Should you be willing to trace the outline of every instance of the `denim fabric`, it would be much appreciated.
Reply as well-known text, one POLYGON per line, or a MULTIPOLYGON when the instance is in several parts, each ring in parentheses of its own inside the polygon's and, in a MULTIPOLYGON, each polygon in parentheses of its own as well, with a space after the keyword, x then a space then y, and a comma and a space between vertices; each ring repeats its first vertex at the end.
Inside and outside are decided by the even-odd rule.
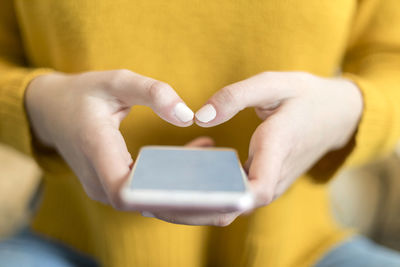
POLYGON ((96 267, 99 265, 96 262, 87 256, 80 253, 64 245, 34 233, 28 230, 24 230, 13 237, 0 242, 0 267, 76 267, 80 266, 91 267, 96 267))
MULTIPOLYGON (((34 233, 28 230, 25 230, 11 238, 0 242, 0 267, 76 267, 80 266, 91 267, 96 267, 100 266, 92 259, 64 245, 34 233)), ((400 253, 376 244, 364 237, 360 236, 356 236, 339 244, 334 248, 323 256, 322 259, 313 267, 384 267, 400 267, 400 253)))
POLYGON ((325 255, 322 258, 314 267, 334 267, 338 266, 343 267, 400 267, 400 253, 377 244, 365 237, 359 236, 355 236, 350 239, 343 242, 344 243, 339 244, 325 255))

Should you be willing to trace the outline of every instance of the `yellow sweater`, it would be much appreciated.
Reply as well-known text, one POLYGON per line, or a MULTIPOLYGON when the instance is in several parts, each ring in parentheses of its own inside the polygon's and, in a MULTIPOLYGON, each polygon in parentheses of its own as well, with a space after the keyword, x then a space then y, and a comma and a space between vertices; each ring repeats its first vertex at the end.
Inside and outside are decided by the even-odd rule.
MULTIPOLYGON (((120 0, 106 1, 84 0, 55 1, 51 0, 2 0, 0 10, 0 140, 34 156, 44 170, 45 189, 42 203, 33 223, 34 229, 94 256, 105 266, 275 266, 309 266, 333 245, 348 234, 336 226, 331 217, 326 192, 326 182, 341 168, 363 163, 386 154, 392 150, 400 135, 400 8, 398 0, 312 0, 306 1, 290 0, 248 1, 120 0), (197 110, 217 89, 263 71, 272 70, 277 71, 300 70, 327 77, 337 75, 340 71, 358 84, 364 96, 364 112, 355 137, 345 148, 327 155, 302 177, 281 197, 272 204, 259 210, 249 217, 240 218, 230 226, 225 228, 180 226, 142 217, 138 213, 120 212, 90 200, 85 194, 76 177, 56 152, 43 149, 32 141, 23 102, 24 89, 35 76, 54 70, 71 73, 93 70, 119 69, 126 68, 171 84, 191 108, 197 110)), ((122 124, 121 129, 133 157, 141 146, 149 144, 167 144, 180 145, 200 135, 211 135, 219 145, 237 148, 243 161, 246 157, 250 134, 260 122, 252 110, 243 111, 232 120, 218 127, 207 129, 194 126, 184 129, 172 126, 158 118, 147 108, 135 107, 122 124)))

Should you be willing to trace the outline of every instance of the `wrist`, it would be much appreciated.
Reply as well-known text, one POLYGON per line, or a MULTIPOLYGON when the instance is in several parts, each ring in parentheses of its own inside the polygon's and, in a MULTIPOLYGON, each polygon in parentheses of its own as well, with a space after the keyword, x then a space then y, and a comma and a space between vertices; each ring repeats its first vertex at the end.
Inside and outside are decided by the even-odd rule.
POLYGON ((343 78, 335 79, 339 84, 338 88, 341 90, 337 90, 341 97, 338 106, 343 112, 340 112, 341 116, 341 120, 339 132, 339 136, 333 146, 333 150, 340 149, 346 146, 351 140, 354 136, 356 132, 363 113, 363 96, 360 90, 357 85, 350 80, 343 78))
POLYGON ((50 84, 54 76, 58 74, 50 73, 52 74, 46 74, 35 77, 28 85, 26 89, 24 100, 25 107, 27 114, 28 119, 30 124, 33 137, 42 145, 49 147, 54 147, 50 132, 49 131, 49 125, 46 118, 48 114, 52 113, 51 106, 48 100, 52 96, 50 96, 47 88, 52 88, 50 84))

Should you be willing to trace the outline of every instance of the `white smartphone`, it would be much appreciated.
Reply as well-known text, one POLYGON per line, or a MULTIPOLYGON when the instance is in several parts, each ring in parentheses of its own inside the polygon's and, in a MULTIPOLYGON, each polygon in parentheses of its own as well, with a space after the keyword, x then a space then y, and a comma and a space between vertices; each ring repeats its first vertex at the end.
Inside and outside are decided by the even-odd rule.
POLYGON ((163 146, 146 146, 141 149, 129 178, 121 190, 121 198, 128 204, 140 210, 152 211, 163 210, 209 210, 225 212, 234 211, 244 211, 253 207, 253 196, 249 189, 246 175, 241 165, 235 150, 227 148, 198 148, 163 146))

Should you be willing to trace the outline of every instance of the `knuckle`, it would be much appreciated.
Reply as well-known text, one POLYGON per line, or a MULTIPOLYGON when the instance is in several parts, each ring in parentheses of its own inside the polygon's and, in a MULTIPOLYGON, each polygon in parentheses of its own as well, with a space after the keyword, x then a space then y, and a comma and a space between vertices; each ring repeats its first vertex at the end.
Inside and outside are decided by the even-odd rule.
POLYGON ((279 81, 279 76, 283 74, 282 72, 269 71, 265 71, 260 74, 262 77, 264 81, 269 81, 271 82, 278 79, 279 81))
POLYGON ((127 83, 132 76, 132 72, 129 70, 125 69, 121 69, 119 70, 115 70, 110 72, 110 76, 106 77, 105 81, 104 82, 104 87, 107 89, 114 89, 122 87, 127 83))
POLYGON ((244 99, 245 95, 245 91, 242 87, 238 86, 227 86, 222 89, 221 92, 220 97, 221 95, 220 101, 223 103, 230 103, 236 106, 240 104, 244 99))
POLYGON ((157 81, 155 80, 150 82, 147 91, 148 89, 148 95, 151 101, 157 103, 161 101, 164 97, 165 96, 165 92, 171 89, 171 87, 166 83, 159 81, 157 81))
POLYGON ((95 201, 102 202, 102 203, 106 203, 107 202, 106 197, 102 191, 92 187, 86 186, 84 186, 84 190, 87 196, 91 199, 95 201))
POLYGON ((270 78, 274 73, 275 72, 269 71, 264 71, 260 74, 266 78, 270 78))
POLYGON ((258 198, 259 198, 260 205, 264 206, 268 205, 273 201, 274 197, 274 193, 268 190, 264 190, 259 194, 258 198))
POLYGON ((125 210, 125 206, 122 201, 118 196, 114 196, 116 197, 112 197, 110 201, 111 206, 116 210, 120 211, 124 211, 125 210))

